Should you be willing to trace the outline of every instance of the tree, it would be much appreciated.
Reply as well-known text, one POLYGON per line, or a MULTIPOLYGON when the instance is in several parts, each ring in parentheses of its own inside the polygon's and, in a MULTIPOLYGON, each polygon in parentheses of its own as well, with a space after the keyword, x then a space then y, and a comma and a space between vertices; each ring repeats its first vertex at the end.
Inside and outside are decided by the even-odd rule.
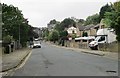
POLYGON ((116 38, 120 43, 120 15, 116 20, 115 27, 114 28, 116 32, 117 38, 116 38))
POLYGON ((75 21, 74 20, 69 18, 65 18, 60 24, 60 25, 63 29, 67 28, 71 25, 75 27, 76 25, 75 21))
POLYGON ((93 14, 95 15, 88 16, 86 19, 85 24, 84 22, 85 25, 94 24, 95 25, 99 23, 100 22, 100 18, 98 14, 93 14))
POLYGON ((57 23, 54 28, 56 30, 59 32, 64 30, 64 28, 58 23, 57 23))
POLYGON ((105 12, 111 12, 112 10, 111 6, 107 4, 103 6, 102 6, 99 13, 100 17, 100 21, 103 17, 104 19, 104 17, 105 12))
POLYGON ((118 1, 113 4, 114 11, 115 9, 114 15, 116 15, 115 19, 114 17, 115 21, 114 19, 113 22, 111 24, 112 28, 114 28, 116 33, 118 42, 120 42, 120 7, 119 9, 120 5, 120 1, 118 1))
POLYGON ((48 40, 49 34, 49 32, 47 28, 43 31, 43 38, 45 38, 45 40, 48 40))
POLYGON ((51 20, 49 24, 56 24, 58 22, 54 19, 52 20, 51 20))
POLYGON ((88 37, 88 33, 87 32, 83 32, 82 37, 88 37))
POLYGON ((62 37, 64 40, 67 39, 68 33, 65 29, 63 32, 62 30, 59 34, 61 39, 62 37))
POLYGON ((85 21, 84 19, 79 19, 78 23, 82 25, 84 25, 85 21))
POLYGON ((13 36, 13 39, 18 40, 19 40, 19 34, 21 38, 20 39, 22 45, 25 46, 26 41, 27 43, 28 37, 28 33, 29 27, 27 19, 24 18, 22 13, 21 12, 18 8, 13 6, 14 5, 9 5, 9 6, 5 4, 2 4, 2 19, 3 23, 2 30, 2 36, 4 37, 8 35, 13 36))
POLYGON ((50 41, 54 41, 54 42, 58 40, 59 38, 59 33, 55 30, 53 30, 49 35, 49 39, 50 41))
POLYGON ((117 14, 114 10, 111 12, 105 12, 104 17, 106 17, 102 19, 101 22, 102 23, 106 26, 104 27, 112 27, 112 25, 113 27, 112 22, 113 24, 118 16, 117 14))
POLYGON ((104 12, 104 16, 102 17, 104 17, 103 22, 109 27, 113 28, 115 30, 117 37, 117 39, 120 43, 120 29, 119 31, 120 27, 120 8, 119 10, 120 5, 120 1, 118 1, 112 4, 110 5, 112 6, 109 6, 111 10, 108 12, 109 11, 104 12))

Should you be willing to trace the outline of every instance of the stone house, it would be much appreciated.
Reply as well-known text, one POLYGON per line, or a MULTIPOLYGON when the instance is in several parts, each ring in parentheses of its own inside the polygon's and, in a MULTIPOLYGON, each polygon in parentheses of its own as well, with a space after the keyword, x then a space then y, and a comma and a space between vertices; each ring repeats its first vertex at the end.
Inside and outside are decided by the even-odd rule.
POLYGON ((87 32, 88 34, 88 36, 95 36, 97 32, 97 31, 100 27, 100 24, 96 24, 98 25, 93 25, 81 26, 77 26, 77 29, 79 29, 79 33, 78 31, 79 37, 82 37, 83 32, 87 32))
POLYGON ((67 31, 69 35, 76 34, 77 37, 81 36, 80 35, 80 33, 79 28, 72 26, 68 28, 67 27, 67 31))
POLYGON ((82 37, 83 31, 84 33, 85 26, 79 26, 78 30, 79 28, 79 37, 82 37))

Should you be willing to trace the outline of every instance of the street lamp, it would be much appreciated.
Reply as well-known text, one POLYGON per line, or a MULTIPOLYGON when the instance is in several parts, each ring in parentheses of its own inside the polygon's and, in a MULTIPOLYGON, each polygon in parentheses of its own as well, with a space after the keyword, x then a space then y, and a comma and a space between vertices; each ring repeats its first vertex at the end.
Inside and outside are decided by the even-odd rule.
MULTIPOLYGON (((20 41, 21 43, 20 38, 21 40, 20 32, 21 34, 20 29, 21 29, 19 24, 19 49, 20 47, 20 41)), ((25 22, 22 22, 23 25, 25 22)))
POLYGON ((19 49, 20 47, 20 24, 19 26, 19 49))

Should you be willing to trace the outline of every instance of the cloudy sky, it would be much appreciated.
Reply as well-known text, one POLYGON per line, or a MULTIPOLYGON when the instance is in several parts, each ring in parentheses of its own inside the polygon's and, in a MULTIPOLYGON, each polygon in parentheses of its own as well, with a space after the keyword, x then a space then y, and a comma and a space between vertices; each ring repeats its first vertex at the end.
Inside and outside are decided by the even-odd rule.
POLYGON ((21 11, 22 9, 22 12, 25 18, 28 18, 29 24, 35 27, 43 27, 47 26, 47 22, 48 24, 50 20, 55 19, 58 21, 62 21, 64 18, 73 17, 80 19, 80 18, 85 19, 88 17, 86 16, 92 15, 96 13, 99 13, 101 7, 107 3, 111 2, 115 2, 117 0, 2 0, 2 3, 5 3, 9 5, 11 4, 15 6, 16 7, 18 7, 21 11))

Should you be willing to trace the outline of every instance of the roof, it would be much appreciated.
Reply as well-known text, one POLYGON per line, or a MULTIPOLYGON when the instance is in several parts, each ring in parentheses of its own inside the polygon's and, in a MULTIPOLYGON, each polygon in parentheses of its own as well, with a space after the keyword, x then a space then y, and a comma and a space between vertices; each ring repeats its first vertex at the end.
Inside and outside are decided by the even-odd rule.
POLYGON ((94 28, 94 25, 87 25, 86 27, 85 25, 85 30, 90 30, 88 29, 94 28))
POLYGON ((80 26, 79 29, 81 31, 85 29, 85 26, 80 26))
POLYGON ((76 27, 69 27, 71 28, 67 28, 72 30, 75 29, 76 29, 76 27))
POLYGON ((99 28, 100 24, 98 24, 93 27, 95 28, 99 28))
POLYGON ((81 31, 86 30, 88 30, 92 28, 97 28, 101 25, 100 24, 94 25, 90 24, 92 25, 80 26, 79 27, 80 32, 81 31))

